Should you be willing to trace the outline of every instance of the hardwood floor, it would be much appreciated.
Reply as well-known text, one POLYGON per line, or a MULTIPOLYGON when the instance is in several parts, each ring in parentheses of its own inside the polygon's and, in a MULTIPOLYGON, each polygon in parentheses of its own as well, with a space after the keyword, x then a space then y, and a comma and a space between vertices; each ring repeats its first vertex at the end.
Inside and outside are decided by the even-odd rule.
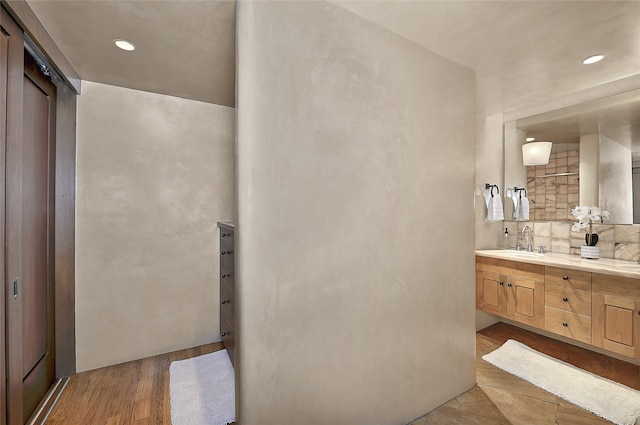
MULTIPOLYGON (((537 350, 596 374, 640 390, 640 366, 635 365, 538 335, 504 323, 500 323, 476 333, 476 373, 478 385, 423 417, 413 421, 411 425, 470 424, 496 424, 527 425, 532 424, 585 425, 610 423, 600 418, 483 361, 481 357, 499 347, 508 339, 515 339, 537 350)), ((223 348, 221 342, 82 373, 73 376, 45 425, 170 425, 169 384, 169 366, 171 362, 216 351, 223 348)))
POLYGON ((170 424, 169 383, 169 367, 171 362, 205 354, 223 349, 222 343, 215 343, 202 346, 81 373, 72 376, 66 388, 44 425, 143 425, 170 424))

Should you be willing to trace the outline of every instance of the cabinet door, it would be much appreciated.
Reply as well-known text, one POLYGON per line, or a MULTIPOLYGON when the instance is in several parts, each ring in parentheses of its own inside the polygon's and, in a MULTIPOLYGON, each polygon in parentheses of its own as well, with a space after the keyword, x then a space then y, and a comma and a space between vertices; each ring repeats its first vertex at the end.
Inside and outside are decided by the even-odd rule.
POLYGON ((544 281, 514 276, 508 276, 507 283, 507 318, 519 322, 540 328, 544 328, 544 281))
POLYGON ((593 312, 592 333, 593 345, 633 358, 640 358, 640 301, 635 299, 594 292, 592 296, 593 306, 593 312))
POLYGON ((478 270, 476 274, 476 308, 499 316, 506 317, 506 293, 505 289, 506 275, 488 271, 478 270))

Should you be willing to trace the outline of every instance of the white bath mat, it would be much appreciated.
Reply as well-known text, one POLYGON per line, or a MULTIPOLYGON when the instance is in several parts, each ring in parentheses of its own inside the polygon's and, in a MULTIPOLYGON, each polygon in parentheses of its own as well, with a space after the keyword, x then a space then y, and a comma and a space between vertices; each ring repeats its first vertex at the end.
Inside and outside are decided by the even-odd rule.
POLYGON ((640 392, 615 382, 593 374, 534 350, 523 344, 513 340, 509 340, 501 347, 482 357, 486 361, 547 391, 618 425, 629 425, 640 424, 640 392))
POLYGON ((224 425, 235 421, 235 390, 234 371, 226 350, 221 350, 216 352, 180 361, 172 362, 170 366, 170 404, 172 425, 224 425))

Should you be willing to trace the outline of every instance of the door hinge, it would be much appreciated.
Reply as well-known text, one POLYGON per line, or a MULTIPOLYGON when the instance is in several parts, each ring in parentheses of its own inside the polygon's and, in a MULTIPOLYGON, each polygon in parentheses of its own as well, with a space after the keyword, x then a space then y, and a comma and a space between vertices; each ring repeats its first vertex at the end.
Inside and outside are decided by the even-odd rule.
POLYGON ((12 289, 13 293, 13 299, 17 299, 18 297, 18 280, 16 277, 13 281, 13 285, 12 289))

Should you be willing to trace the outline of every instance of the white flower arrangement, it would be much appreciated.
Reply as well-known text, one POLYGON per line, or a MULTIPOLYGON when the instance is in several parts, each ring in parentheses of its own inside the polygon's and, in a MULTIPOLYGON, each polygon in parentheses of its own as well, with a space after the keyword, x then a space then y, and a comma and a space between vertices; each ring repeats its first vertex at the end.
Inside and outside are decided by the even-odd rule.
POLYGON ((572 231, 578 232, 582 229, 589 228, 586 234, 585 239, 587 246, 594 246, 598 243, 598 238, 597 234, 593 233, 592 226, 593 221, 600 222, 609 218, 609 211, 603 210, 596 206, 577 206, 571 210, 571 214, 579 221, 572 225, 572 231))

